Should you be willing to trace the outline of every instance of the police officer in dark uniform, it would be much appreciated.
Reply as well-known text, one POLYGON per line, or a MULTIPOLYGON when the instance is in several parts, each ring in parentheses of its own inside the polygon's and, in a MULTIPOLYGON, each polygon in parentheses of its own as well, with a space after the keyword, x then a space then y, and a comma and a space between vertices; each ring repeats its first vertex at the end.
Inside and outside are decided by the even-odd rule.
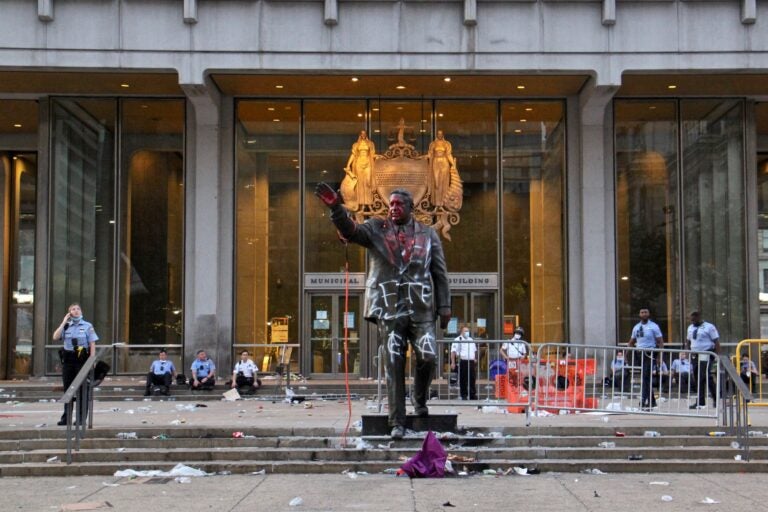
MULTIPOLYGON (((69 308, 60 325, 53 333, 53 340, 62 342, 64 346, 60 350, 62 365, 62 374, 64 390, 66 392, 89 357, 95 354, 95 345, 98 337, 92 324, 84 320, 80 304, 73 303, 69 308)), ((63 426, 67 424, 66 405, 65 411, 57 425, 63 426)))

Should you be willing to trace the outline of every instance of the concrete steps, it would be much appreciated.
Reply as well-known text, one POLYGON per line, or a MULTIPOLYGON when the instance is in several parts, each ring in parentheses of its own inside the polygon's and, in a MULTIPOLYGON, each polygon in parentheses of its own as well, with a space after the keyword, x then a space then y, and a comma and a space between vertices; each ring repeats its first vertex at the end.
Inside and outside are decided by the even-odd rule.
MULTIPOLYGON (((272 473, 339 473, 345 470, 376 473, 397 468, 420 448, 423 436, 417 434, 395 442, 386 437, 349 438, 349 444, 366 443, 364 448, 341 448, 338 431, 328 428, 304 428, 282 429, 258 428, 243 430, 246 437, 234 439, 229 428, 181 428, 144 428, 136 430, 138 439, 117 439, 118 428, 98 428, 88 432, 88 437, 82 441, 81 450, 73 453, 73 465, 48 461, 56 456, 60 462, 66 459, 66 443, 63 429, 11 430, 0 432, 0 476, 111 475, 122 469, 170 469, 179 462, 209 472, 251 473, 263 470, 272 473), (152 438, 163 434, 168 438, 152 438)), ((654 428, 662 433, 661 437, 643 437, 644 428, 627 428, 626 437, 615 437, 612 427, 510 427, 495 431, 481 428, 455 434, 441 434, 442 440, 457 470, 480 472, 487 469, 506 471, 515 466, 535 467, 542 471, 577 472, 595 468, 605 472, 768 472, 768 437, 751 438, 750 463, 733 459, 742 451, 731 446, 734 437, 709 437, 709 427, 681 427, 654 428), (616 448, 603 448, 598 445, 605 441, 615 442, 616 448)))

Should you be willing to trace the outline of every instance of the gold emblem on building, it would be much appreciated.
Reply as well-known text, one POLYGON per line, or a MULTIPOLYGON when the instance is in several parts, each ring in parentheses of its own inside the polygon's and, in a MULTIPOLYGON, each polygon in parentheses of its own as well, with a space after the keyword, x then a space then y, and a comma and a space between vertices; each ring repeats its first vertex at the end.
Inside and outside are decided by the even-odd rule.
POLYGON ((463 186, 452 151, 451 143, 445 139, 442 130, 438 130, 436 138, 432 141, 426 154, 420 154, 411 143, 416 140, 413 129, 402 120, 391 130, 388 138, 391 143, 384 154, 377 154, 375 145, 363 130, 352 147, 350 157, 344 170, 346 174, 341 184, 341 193, 347 208, 359 222, 370 216, 386 216, 389 196, 392 190, 402 188, 409 190, 414 197, 414 215, 422 223, 430 225, 450 241, 449 229, 460 221, 459 213, 463 199, 463 186))

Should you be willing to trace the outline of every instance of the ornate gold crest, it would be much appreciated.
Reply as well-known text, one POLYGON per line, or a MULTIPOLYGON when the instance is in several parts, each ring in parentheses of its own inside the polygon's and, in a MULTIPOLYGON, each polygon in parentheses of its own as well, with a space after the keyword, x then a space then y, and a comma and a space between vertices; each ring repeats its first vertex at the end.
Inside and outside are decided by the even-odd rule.
POLYGON ((363 130, 352 147, 351 154, 344 170, 346 174, 341 184, 341 193, 346 206, 359 222, 370 216, 387 216, 388 199, 392 191, 398 188, 405 188, 414 196, 414 216, 422 223, 430 225, 450 241, 450 227, 461 221, 459 213, 463 200, 463 186, 452 151, 452 145, 445 139, 442 131, 438 130, 436 138, 431 142, 427 153, 422 155, 408 142, 416 140, 402 118, 399 123, 392 131, 394 140, 383 154, 377 154, 374 144, 363 130))

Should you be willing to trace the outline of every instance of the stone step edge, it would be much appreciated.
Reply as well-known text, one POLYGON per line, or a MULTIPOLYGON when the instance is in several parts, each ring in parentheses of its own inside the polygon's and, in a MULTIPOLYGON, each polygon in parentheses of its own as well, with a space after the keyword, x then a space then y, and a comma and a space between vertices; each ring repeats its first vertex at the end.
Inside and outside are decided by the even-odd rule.
MULTIPOLYGON (((513 460, 505 459, 468 463, 454 463, 454 469, 458 471, 466 470, 479 472, 485 469, 508 470, 516 466, 538 469, 543 472, 581 473, 586 470, 597 469, 605 473, 672 473, 676 472, 695 473, 768 472, 768 461, 749 462, 717 459, 695 460, 654 460, 632 461, 534 459, 528 460, 513 460)), ((328 474, 350 472, 382 473, 402 466, 401 461, 361 462, 311 461, 307 462, 279 461, 240 462, 234 461, 207 461, 199 464, 189 463, 190 467, 212 473, 224 471, 241 474, 263 471, 267 473, 314 474, 321 473, 328 474)), ((134 462, 130 464, 122 463, 83 463, 63 464, 34 463, 7 465, 0 465, 0 477, 94 475, 114 475, 115 471, 130 469, 141 470, 158 469, 168 471, 177 464, 171 463, 134 462)))

